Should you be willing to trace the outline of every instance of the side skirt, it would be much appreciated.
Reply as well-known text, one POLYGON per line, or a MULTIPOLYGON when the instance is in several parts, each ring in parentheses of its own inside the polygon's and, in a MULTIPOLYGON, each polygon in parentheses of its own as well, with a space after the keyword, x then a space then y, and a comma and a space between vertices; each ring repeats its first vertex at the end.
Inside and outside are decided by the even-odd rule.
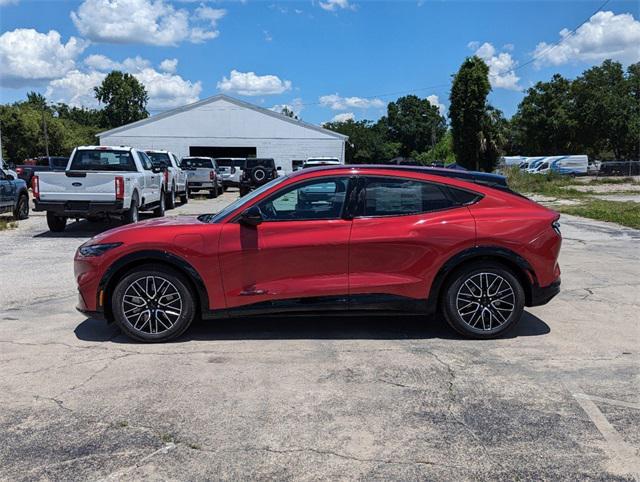
POLYGON ((314 297, 260 302, 245 306, 221 310, 208 310, 202 313, 203 319, 214 319, 253 316, 264 316, 280 314, 291 316, 308 316, 312 315, 319 316, 329 313, 338 313, 345 315, 361 316, 366 314, 370 316, 385 315, 401 313, 423 315, 432 314, 433 310, 428 303, 424 300, 384 294, 367 294, 363 295, 314 297))

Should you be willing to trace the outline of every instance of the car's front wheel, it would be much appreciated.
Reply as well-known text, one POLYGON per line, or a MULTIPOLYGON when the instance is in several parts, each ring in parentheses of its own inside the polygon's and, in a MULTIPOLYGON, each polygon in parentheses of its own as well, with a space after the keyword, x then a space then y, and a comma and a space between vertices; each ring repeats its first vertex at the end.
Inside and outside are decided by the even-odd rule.
POLYGON ((29 200, 27 194, 21 194, 16 205, 14 212, 14 218, 18 220, 26 220, 29 216, 29 200))
POLYGON ((192 323, 195 313, 195 304, 190 285, 182 275, 171 269, 163 266, 151 265, 145 265, 130 272, 119 281, 113 293, 111 303, 114 320, 124 333, 136 340, 146 342, 164 342, 180 336, 192 323))
POLYGON ((482 339, 498 337, 515 326, 521 318, 524 309, 525 295, 521 284, 511 270, 500 264, 485 261, 472 264, 457 271, 445 287, 442 304, 445 317, 449 325, 458 332, 469 337, 482 339))

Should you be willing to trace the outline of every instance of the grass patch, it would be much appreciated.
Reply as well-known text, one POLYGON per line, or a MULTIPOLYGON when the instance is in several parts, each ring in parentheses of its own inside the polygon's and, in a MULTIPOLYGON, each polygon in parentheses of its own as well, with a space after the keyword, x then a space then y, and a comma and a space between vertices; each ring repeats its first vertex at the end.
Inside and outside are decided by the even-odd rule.
POLYGON ((610 178, 606 177, 601 178, 596 178, 591 180, 584 185, 605 184, 631 184, 640 185, 640 182, 631 177, 612 177, 610 178))
POLYGON ((640 203, 628 201, 627 202, 615 201, 610 201, 598 199, 587 199, 582 204, 575 206, 554 206, 554 209, 563 213, 585 217, 597 220, 612 222, 635 229, 640 229, 640 203))
POLYGON ((11 229, 17 227, 17 223, 11 219, 4 218, 0 217, 0 231, 11 229))
POLYGON ((546 196, 560 198, 580 198, 589 194, 570 187, 576 185, 575 180, 567 176, 561 176, 553 172, 545 175, 539 174, 533 174, 521 171, 518 167, 513 167, 506 170, 505 173, 509 187, 513 190, 523 194, 540 194, 546 196))

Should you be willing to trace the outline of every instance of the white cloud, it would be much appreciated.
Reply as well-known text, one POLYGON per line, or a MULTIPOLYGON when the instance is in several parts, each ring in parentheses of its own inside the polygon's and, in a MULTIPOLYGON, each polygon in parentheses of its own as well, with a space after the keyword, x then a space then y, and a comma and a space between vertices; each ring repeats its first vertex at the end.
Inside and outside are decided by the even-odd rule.
POLYGON ((345 110, 351 108, 356 108, 363 109, 384 107, 385 103, 380 99, 374 98, 375 99, 370 99, 358 97, 342 97, 336 93, 319 97, 320 104, 333 110, 345 110))
POLYGON ((332 12, 340 9, 344 9, 355 10, 355 6, 349 3, 349 0, 327 0, 325 1, 320 1, 319 6, 323 9, 327 11, 331 11, 332 12))
POLYGON ((533 56, 538 57, 534 64, 537 68, 546 65, 560 65, 570 62, 598 62, 608 58, 620 61, 626 64, 640 61, 640 21, 634 19, 633 15, 629 13, 615 15, 612 11, 604 11, 595 14, 572 35, 566 28, 560 31, 561 43, 555 47, 544 42, 538 43, 533 56))
POLYGON ((354 113, 350 112, 345 112, 347 113, 341 113, 336 115, 332 118, 330 122, 345 122, 351 120, 355 120, 355 116, 354 113))
POLYGON ((128 58, 119 63, 101 55, 94 55, 86 58, 84 62, 90 69, 84 72, 75 69, 62 78, 51 81, 48 86, 45 96, 53 102, 64 102, 74 106, 97 107, 98 103, 95 98, 93 88, 99 85, 110 70, 115 68, 133 74, 145 87, 149 96, 148 109, 153 110, 164 109, 176 107, 197 101, 202 90, 201 82, 192 82, 170 72, 161 72, 154 69, 149 61, 140 57, 128 58))
POLYGON ((172 59, 167 59, 163 60, 160 64, 160 70, 170 73, 175 73, 178 63, 178 59, 174 58, 172 59))
POLYGON ((446 108, 445 105, 440 102, 438 95, 433 94, 435 95, 431 95, 427 96, 427 99, 431 105, 438 107, 440 114, 440 115, 444 116, 446 112, 446 108))
POLYGON ((217 87, 220 91, 230 93, 235 93, 246 96, 254 96, 263 95, 280 94, 291 89, 292 83, 288 80, 281 80, 278 76, 272 75, 265 75, 261 76, 257 75, 253 72, 240 72, 235 69, 231 71, 229 78, 225 76, 217 83, 217 87))
POLYGON ((490 43, 486 42, 481 45, 476 41, 468 43, 468 47, 474 51, 474 54, 483 59, 489 67, 489 80, 492 87, 518 91, 523 90, 518 83, 520 79, 513 70, 517 66, 517 62, 512 57, 510 53, 506 52, 497 53, 495 47, 490 43))
POLYGON ((281 113, 284 108, 288 109, 298 116, 299 116, 302 111, 304 107, 302 103, 302 98, 296 98, 289 104, 277 104, 273 106, 270 110, 281 113))
POLYGON ((61 36, 57 31, 52 30, 45 34, 32 29, 16 29, 3 33, 0 37, 0 84, 10 87, 20 87, 28 85, 36 85, 60 77, 75 68, 75 60, 83 52, 87 45, 85 41, 71 36, 66 44, 61 42, 61 36))
POLYGON ((92 41, 114 43, 137 43, 166 46, 175 45, 184 41, 199 43, 218 36, 219 32, 216 28, 218 20, 224 16, 225 11, 202 6, 197 8, 192 16, 184 9, 177 9, 163 0, 84 0, 76 11, 71 11, 71 19, 80 33, 92 41))

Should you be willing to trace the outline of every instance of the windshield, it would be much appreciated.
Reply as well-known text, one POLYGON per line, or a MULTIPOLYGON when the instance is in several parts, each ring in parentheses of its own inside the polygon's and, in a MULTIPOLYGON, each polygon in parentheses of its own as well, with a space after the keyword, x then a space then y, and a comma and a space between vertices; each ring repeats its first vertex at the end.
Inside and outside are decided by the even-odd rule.
POLYGON ((203 158, 183 158, 181 162, 181 168, 213 168, 213 164, 211 159, 203 158))
POLYGON ((275 167, 275 163, 273 159, 247 159, 246 162, 246 168, 250 169, 254 167, 260 166, 264 167, 271 168, 275 167))
POLYGON ((114 172, 125 171, 130 171, 134 172, 137 170, 132 156, 129 151, 121 151, 102 149, 94 150, 77 150, 74 155, 70 166, 70 170, 103 171, 110 171, 114 172))
POLYGON ((151 160, 153 167, 159 167, 163 168, 168 167, 171 165, 170 159, 168 153, 153 152, 146 151, 146 153, 151 160))
POLYGON ((216 214, 201 215, 198 219, 203 222, 216 223, 221 221, 231 213, 245 204, 248 203, 267 190, 287 179, 286 175, 272 180, 253 191, 252 191, 247 195, 239 198, 227 206, 221 211, 216 214))

